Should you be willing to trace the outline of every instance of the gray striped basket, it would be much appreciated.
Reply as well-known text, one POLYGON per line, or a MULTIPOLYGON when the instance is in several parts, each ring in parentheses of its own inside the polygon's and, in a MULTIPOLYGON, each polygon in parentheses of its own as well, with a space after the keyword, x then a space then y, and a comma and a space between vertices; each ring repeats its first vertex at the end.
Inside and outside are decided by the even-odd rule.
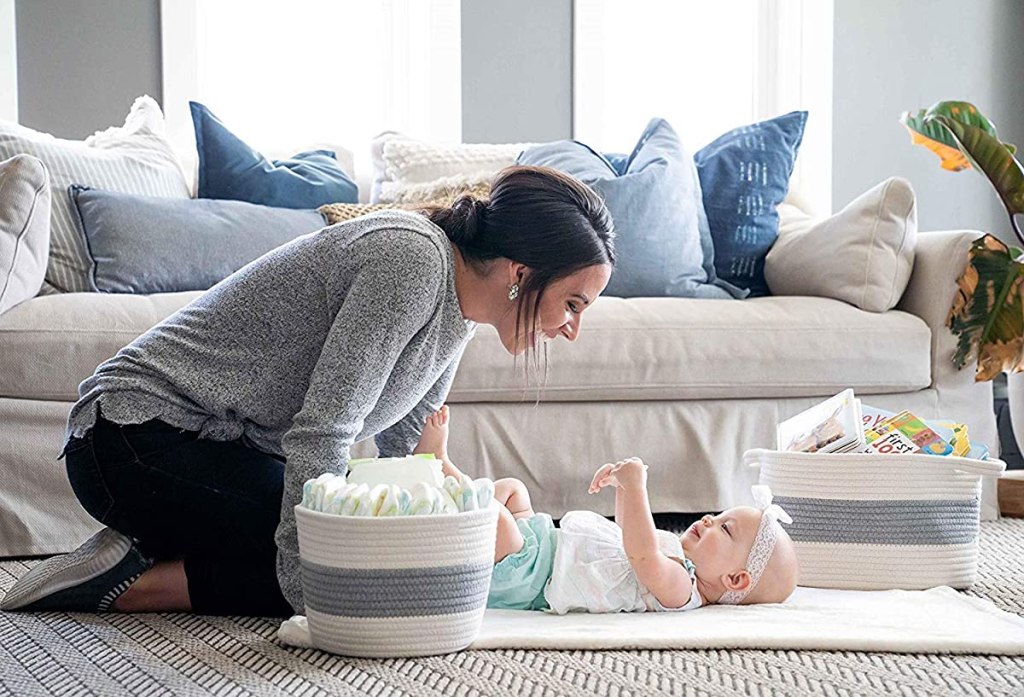
POLYGON ((870 590, 895 589, 924 589, 942 585, 965 589, 976 580, 981 483, 981 476, 997 476, 1006 468, 1002 461, 923 455, 843 454, 799 453, 759 449, 746 451, 744 459, 748 465, 760 468, 760 483, 770 486, 774 499, 793 519, 793 524, 783 526, 794 541, 800 566, 799 585, 812 587, 870 590))
POLYGON ((315 646, 328 652, 361 657, 398 657, 438 655, 465 649, 476 638, 483 618, 493 566, 498 509, 493 506, 485 510, 439 515, 380 517, 357 517, 326 514, 295 506, 301 563, 302 585, 310 635, 315 646))

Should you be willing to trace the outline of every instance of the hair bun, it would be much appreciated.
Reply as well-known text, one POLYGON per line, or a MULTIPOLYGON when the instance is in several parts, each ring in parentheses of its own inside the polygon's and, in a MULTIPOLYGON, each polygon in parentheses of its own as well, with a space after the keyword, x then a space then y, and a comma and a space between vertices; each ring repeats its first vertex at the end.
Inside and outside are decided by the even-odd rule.
POLYGON ((461 246, 474 247, 480 247, 484 222, 489 203, 487 199, 480 199, 468 194, 462 194, 452 203, 452 209, 459 224, 455 227, 453 240, 461 246))

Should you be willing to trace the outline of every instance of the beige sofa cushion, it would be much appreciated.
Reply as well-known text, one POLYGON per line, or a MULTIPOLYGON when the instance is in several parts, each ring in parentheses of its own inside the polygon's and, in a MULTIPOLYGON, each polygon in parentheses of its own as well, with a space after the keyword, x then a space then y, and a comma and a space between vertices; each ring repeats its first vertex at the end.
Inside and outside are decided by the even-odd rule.
POLYGON ((94 372, 96 367, 149 328, 200 295, 199 291, 146 295, 87 293, 70 293, 35 297, 0 316, 0 396, 51 400, 74 401, 78 398, 77 385, 94 372))
MULTIPOLYGON (((831 395, 848 386, 866 394, 895 393, 925 388, 931 383, 931 334, 924 321, 906 312, 869 313, 835 300, 807 297, 769 297, 743 301, 666 298, 601 298, 582 317, 582 334, 573 346, 561 339, 547 344, 549 365, 544 401, 591 401, 797 397, 831 395)), ((70 294, 33 298, 0 317, 0 396, 75 401, 78 385, 101 363, 148 328, 199 295, 195 292, 142 296, 91 294, 70 294)), ((534 400, 536 392, 524 389, 522 356, 515 366, 490 326, 480 326, 464 355, 449 401, 456 402, 534 400)))
MULTIPOLYGON (((905 312, 868 313, 836 300, 807 297, 766 297, 740 301, 669 298, 600 298, 582 315, 582 332, 573 346, 561 339, 548 343, 548 377, 543 397, 545 401, 572 401, 767 398, 830 395, 848 387, 867 394, 906 392, 930 385, 930 330, 922 320, 905 312)), ((464 354, 449 401, 511 401, 523 398, 522 358, 514 372, 511 358, 503 352, 494 329, 482 325, 464 354)), ((525 398, 536 399, 536 391, 531 389, 525 398)))
POLYGON ((831 217, 818 221, 786 204, 779 206, 780 220, 779 237, 765 258, 765 277, 774 295, 809 295, 839 299, 871 312, 884 312, 896 306, 908 284, 913 266, 917 229, 916 197, 909 181, 893 176, 865 192, 831 217))

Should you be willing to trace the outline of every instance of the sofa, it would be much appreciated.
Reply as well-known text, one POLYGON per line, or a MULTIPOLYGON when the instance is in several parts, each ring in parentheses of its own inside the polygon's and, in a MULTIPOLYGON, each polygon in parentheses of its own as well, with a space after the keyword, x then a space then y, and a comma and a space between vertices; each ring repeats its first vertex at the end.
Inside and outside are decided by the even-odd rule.
MULTIPOLYGON (((523 360, 512 361, 489 326, 481 326, 464 354, 449 399, 453 412, 449 454, 458 465, 473 476, 516 477, 528 484, 537 509, 559 516, 576 507, 612 514, 612 497, 587 495, 586 486, 596 465, 635 454, 650 465, 651 506, 655 512, 704 512, 747 502, 758 472, 742 465, 742 452, 751 447, 773 447, 775 423, 849 386, 869 405, 891 410, 910 409, 921 416, 953 418, 967 423, 972 441, 985 443, 999 455, 991 383, 975 383, 972 368, 957 371, 951 361, 955 340, 944 324, 968 250, 978 231, 920 233, 909 284, 894 310, 872 313, 829 297, 773 296, 741 300, 600 297, 582 317, 582 333, 574 344, 556 340, 547 346, 547 365, 525 382, 523 360)), ((68 411, 77 397, 77 386, 103 361, 142 332, 200 295, 199 291, 145 295, 73 293, 35 296, 0 316, 0 556, 43 555, 70 551, 100 526, 76 503, 59 456, 68 411)), ((982 519, 998 517, 994 480, 983 483, 982 519)), ((372 455, 372 440, 355 445, 354 456, 372 455)))

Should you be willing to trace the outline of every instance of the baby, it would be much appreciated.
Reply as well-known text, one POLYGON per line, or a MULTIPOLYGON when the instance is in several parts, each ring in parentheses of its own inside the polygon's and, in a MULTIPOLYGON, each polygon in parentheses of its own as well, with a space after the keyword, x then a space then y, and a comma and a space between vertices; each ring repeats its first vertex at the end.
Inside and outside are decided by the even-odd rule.
MULTIPOLYGON (((591 511, 567 512, 557 530, 548 514, 534 513, 527 488, 517 479, 502 479, 495 481, 495 498, 501 505, 488 608, 547 610, 555 612, 681 611, 712 604, 782 603, 797 585, 798 566, 793 543, 778 521, 793 522, 781 508, 772 504, 768 487, 753 487, 760 508, 741 506, 699 519, 680 536, 655 528, 647 493, 647 466, 636 457, 599 467, 588 489, 592 495, 609 486, 615 489, 615 523, 591 511)), ((432 453, 443 462, 444 475, 461 476, 447 456, 449 409, 445 406, 427 418, 416 453, 432 453)))

